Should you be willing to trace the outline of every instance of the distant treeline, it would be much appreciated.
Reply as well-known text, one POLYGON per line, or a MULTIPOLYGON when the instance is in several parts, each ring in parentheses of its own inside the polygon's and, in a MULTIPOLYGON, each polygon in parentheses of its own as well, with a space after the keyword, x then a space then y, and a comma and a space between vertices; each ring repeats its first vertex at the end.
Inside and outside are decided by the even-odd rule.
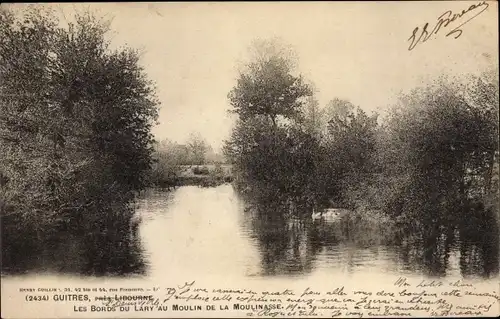
POLYGON ((151 186, 163 188, 169 188, 186 185, 215 186, 231 180, 231 175, 227 170, 223 170, 222 165, 226 163, 223 155, 216 153, 213 149, 199 133, 192 133, 189 138, 187 144, 178 144, 167 139, 155 144, 155 149, 153 155, 154 162, 152 168, 150 179, 151 186))
POLYGON ((284 216, 310 214, 312 208, 331 207, 343 207, 353 209, 360 218, 383 214, 404 228, 423 232, 440 225, 452 225, 456 222, 477 219, 485 228, 498 218, 498 76, 497 70, 477 76, 470 76, 464 81, 442 78, 400 96, 394 105, 387 105, 387 115, 369 114, 346 100, 334 99, 321 108, 313 95, 313 89, 296 70, 292 60, 274 43, 263 42, 256 51, 260 52, 241 73, 236 85, 229 94, 232 110, 237 116, 237 123, 224 147, 226 156, 234 167, 235 184, 241 193, 256 201, 285 208, 265 211, 284 216))
POLYGON ((63 28, 52 13, 36 7, 19 16, 1 6, 0 14, 0 202, 2 229, 2 270, 19 270, 21 260, 46 247, 48 242, 58 243, 71 236, 78 236, 84 239, 88 272, 128 272, 133 265, 117 259, 117 249, 132 253, 137 224, 132 223, 134 211, 130 205, 136 193, 147 187, 149 173, 153 160, 153 140, 150 129, 157 117, 157 101, 154 88, 139 65, 139 52, 126 48, 112 50, 107 39, 108 24, 86 13, 76 16, 74 22, 63 28))

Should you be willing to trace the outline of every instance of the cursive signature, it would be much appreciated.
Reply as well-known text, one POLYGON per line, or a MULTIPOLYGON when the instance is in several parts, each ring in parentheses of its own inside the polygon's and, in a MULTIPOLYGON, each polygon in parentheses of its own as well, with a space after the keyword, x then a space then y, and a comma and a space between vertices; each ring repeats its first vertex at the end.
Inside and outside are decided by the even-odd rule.
POLYGON ((462 10, 460 13, 454 13, 450 10, 447 11, 440 15, 437 22, 431 32, 430 30, 429 23, 425 24, 421 30, 418 26, 413 30, 412 34, 408 40, 410 44, 407 50, 411 51, 416 47, 418 43, 423 43, 430 39, 434 35, 438 33, 442 28, 446 28, 451 23, 458 20, 459 21, 464 16, 469 18, 451 30, 446 35, 446 37, 453 35, 455 39, 459 38, 462 34, 462 27, 487 9, 490 5, 485 1, 472 5, 467 9, 462 10), (472 13, 476 13, 474 15, 470 16, 472 13), (483 10, 478 11, 481 7, 483 10))

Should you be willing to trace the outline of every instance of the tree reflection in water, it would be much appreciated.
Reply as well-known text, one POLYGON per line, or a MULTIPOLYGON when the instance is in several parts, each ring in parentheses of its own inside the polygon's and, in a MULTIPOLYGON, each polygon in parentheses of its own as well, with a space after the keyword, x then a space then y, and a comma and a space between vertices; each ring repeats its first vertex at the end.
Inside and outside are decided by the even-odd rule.
POLYGON ((424 227, 415 232, 411 233, 400 232, 399 238, 393 234, 357 234, 340 223, 314 222, 309 219, 290 219, 270 216, 285 216, 261 205, 248 209, 245 215, 244 222, 251 230, 261 255, 262 275, 298 275, 310 273, 317 267, 342 269, 348 272, 360 271, 376 259, 389 261, 395 264, 397 271, 423 274, 438 277, 446 276, 450 271, 456 270, 464 277, 492 277, 499 273, 499 231, 493 212, 483 212, 457 222, 420 224, 424 227), (356 240, 363 237, 363 241, 356 240), (373 236, 371 240, 367 236, 373 236))
MULTIPOLYGON (((477 208, 468 211, 456 219, 420 222, 419 228, 410 232, 403 228, 396 234, 383 227, 357 227, 344 221, 337 222, 313 221, 310 212, 305 211, 297 215, 310 216, 300 219, 287 218, 286 209, 270 205, 254 205, 246 210, 238 204, 228 206, 221 216, 221 211, 208 209, 213 219, 240 216, 227 227, 240 224, 240 229, 227 230, 249 242, 249 247, 256 247, 257 257, 252 254, 250 259, 234 257, 252 264, 257 260, 259 267, 258 274, 264 276, 299 276, 323 270, 329 273, 334 270, 348 273, 370 271, 403 273, 417 273, 433 276, 493 277, 499 273, 499 232, 495 212, 477 208)), ((93 233, 58 232, 54 234, 33 233, 31 237, 11 238, 18 244, 11 250, 2 249, 2 273, 18 273, 46 271, 50 272, 99 276, 148 275, 146 264, 155 260, 148 260, 150 252, 142 252, 141 238, 138 233, 141 224, 133 224, 128 231, 118 231, 129 226, 110 224, 102 220, 98 224, 94 224, 93 233)), ((164 223, 179 224, 176 218, 189 213, 189 207, 177 202, 174 209, 182 211, 166 220, 162 218, 173 201, 165 193, 150 197, 150 204, 144 204, 139 213, 146 220, 157 225, 147 231, 164 231, 164 223)), ((152 245, 161 250, 153 252, 159 255, 168 254, 161 245, 152 245)), ((214 249, 221 249, 219 240, 207 244, 214 249)), ((182 240, 172 244, 184 248, 186 242, 182 240)), ((159 240, 155 235, 142 238, 142 240, 159 240)), ((234 192, 224 192, 231 198, 227 202, 233 201, 234 192)), ((246 206, 251 202, 241 200, 241 206, 246 206)), ((198 192, 202 189, 192 188, 190 192, 198 192)), ((428 216, 440 215, 437 210, 428 216)), ((227 198, 220 196, 224 204, 227 198)), ((249 265, 240 264, 242 269, 249 265)), ((200 222, 193 218, 192 223, 200 222)))
POLYGON ((491 209, 486 211, 481 211, 482 214, 474 214, 461 222, 459 226, 460 242, 459 246, 460 252, 460 268, 463 276, 474 276, 491 277, 497 275, 499 271, 499 231, 498 224, 495 217, 495 213, 491 209))
POLYGON ((315 240, 311 224, 305 220, 293 219, 288 219, 281 217, 276 217, 272 218, 267 216, 283 216, 280 214, 266 214, 263 207, 259 207, 245 212, 244 221, 246 226, 250 228, 252 233, 251 237, 257 241, 261 255, 262 271, 262 275, 279 275, 290 274, 288 275, 310 273, 313 269, 314 259, 320 247, 319 242, 315 240))
POLYGON ((34 272, 59 273, 79 275, 110 276, 145 275, 146 269, 137 225, 130 227, 129 232, 123 232, 121 228, 103 227, 96 226, 96 231, 84 234, 67 231, 60 231, 53 233, 39 231, 28 236, 24 232, 22 240, 11 246, 10 250, 2 249, 2 273, 9 274, 21 274, 34 272))
POLYGON ((480 208, 472 208, 451 221, 430 221, 421 224, 421 229, 415 232, 407 233, 404 237, 399 239, 399 245, 395 247, 398 251, 399 257, 403 263, 403 268, 409 271, 421 271, 430 276, 445 276, 452 266, 450 262, 456 258, 457 267, 463 277, 489 277, 496 276, 499 271, 499 229, 493 211, 480 208))

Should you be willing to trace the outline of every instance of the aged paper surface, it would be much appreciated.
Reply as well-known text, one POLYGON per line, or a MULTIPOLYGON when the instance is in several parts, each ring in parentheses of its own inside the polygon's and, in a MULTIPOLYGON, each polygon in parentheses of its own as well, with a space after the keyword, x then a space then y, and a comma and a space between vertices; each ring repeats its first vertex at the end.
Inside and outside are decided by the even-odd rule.
POLYGON ((1 4, 0 9, 0 206, 2 222, 1 318, 333 317, 494 316, 500 315, 498 169, 498 3, 493 1, 414 2, 246 3, 1 4))

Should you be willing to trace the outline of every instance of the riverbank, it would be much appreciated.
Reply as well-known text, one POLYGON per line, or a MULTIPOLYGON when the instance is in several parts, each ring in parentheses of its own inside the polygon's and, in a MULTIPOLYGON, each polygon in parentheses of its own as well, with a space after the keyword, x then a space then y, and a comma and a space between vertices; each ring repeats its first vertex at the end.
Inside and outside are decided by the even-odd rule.
POLYGON ((232 169, 232 165, 220 164, 208 164, 204 165, 181 165, 176 168, 175 173, 172 173, 171 175, 156 182, 154 186, 161 189, 168 189, 185 186, 216 187, 233 181, 232 169))

